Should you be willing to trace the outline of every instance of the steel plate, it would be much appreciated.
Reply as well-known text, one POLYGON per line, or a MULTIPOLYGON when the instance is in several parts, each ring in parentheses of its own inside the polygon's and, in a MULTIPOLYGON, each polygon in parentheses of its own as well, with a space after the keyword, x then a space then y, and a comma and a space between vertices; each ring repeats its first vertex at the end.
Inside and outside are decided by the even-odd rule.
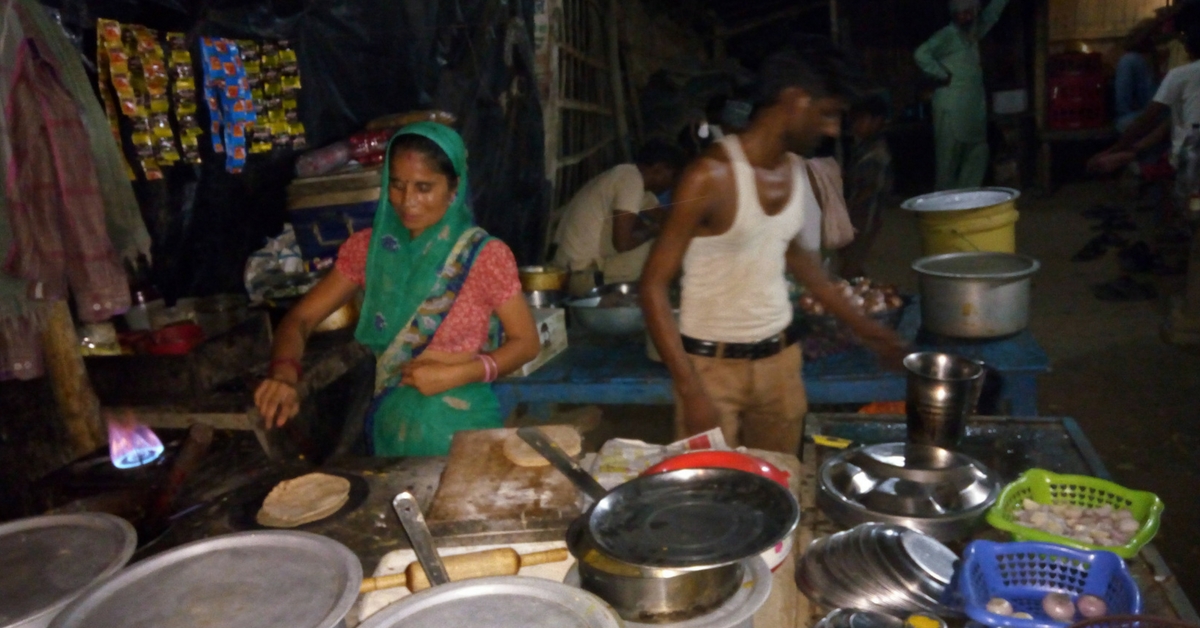
POLYGON ((0 626, 11 627, 46 626, 58 611, 92 583, 114 573, 127 563, 135 550, 137 538, 133 526, 117 516, 100 513, 75 514, 42 516, 18 520, 0 526, 0 615, 0 626))
POLYGON ((596 504, 588 520, 596 545, 612 557, 639 566, 685 569, 713 567, 732 563, 760 554, 793 532, 799 520, 799 505, 789 490, 774 481, 753 473, 725 468, 703 468, 678 470, 640 477, 622 485, 596 504))
POLYGON ((361 563, 347 547, 326 537, 298 531, 265 531, 230 534, 191 543, 138 563, 108 579, 90 586, 51 623, 52 628, 91 628, 107 626, 130 628, 332 628, 339 626, 357 596, 362 578, 361 563))
POLYGON ((998 187, 987 187, 985 188, 972 188, 935 192, 911 198, 902 203, 902 208, 907 210, 927 212, 948 211, 958 211, 984 208, 1016 200, 1021 195, 1017 189, 998 187))
POLYGON ((474 579, 434 587, 410 596, 381 610, 361 624, 359 628, 400 628, 405 627, 452 628, 472 626, 486 626, 494 628, 620 628, 623 624, 613 608, 593 594, 568 585, 538 578, 515 576, 500 576, 474 579))

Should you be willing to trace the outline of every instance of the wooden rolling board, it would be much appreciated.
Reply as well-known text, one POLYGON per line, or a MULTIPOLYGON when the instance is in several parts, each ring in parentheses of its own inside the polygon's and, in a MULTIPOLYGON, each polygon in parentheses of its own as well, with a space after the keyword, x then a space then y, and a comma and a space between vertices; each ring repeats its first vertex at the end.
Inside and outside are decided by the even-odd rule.
POLYGON ((515 429, 461 431, 455 434, 445 468, 426 519, 433 535, 439 537, 488 537, 490 541, 507 538, 512 542, 519 540, 542 540, 561 538, 570 522, 580 514, 580 493, 568 479, 552 467, 518 467, 507 460, 502 451, 503 442, 515 429), (523 534, 543 531, 545 535, 523 534))

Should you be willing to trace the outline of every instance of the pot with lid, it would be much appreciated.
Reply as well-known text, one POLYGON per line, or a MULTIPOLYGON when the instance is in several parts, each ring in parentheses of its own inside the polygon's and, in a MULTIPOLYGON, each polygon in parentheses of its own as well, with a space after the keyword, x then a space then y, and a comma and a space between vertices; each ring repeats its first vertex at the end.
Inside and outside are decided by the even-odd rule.
POLYGON ((121 569, 128 561, 135 550, 137 539, 134 528, 124 519, 106 513, 82 513, 78 514, 47 515, 17 520, 0 526, 0 616, 0 626, 7 628, 46 628, 62 609, 94 582, 100 581, 121 569))
POLYGON ((624 619, 641 623, 677 622, 707 613, 720 606, 738 591, 744 576, 744 559, 756 556, 792 534, 799 520, 799 506, 789 490, 771 479, 750 472, 725 468, 680 469, 637 478, 608 491, 535 428, 521 428, 517 433, 596 502, 570 528, 567 545, 577 560, 581 586, 612 604, 624 619))

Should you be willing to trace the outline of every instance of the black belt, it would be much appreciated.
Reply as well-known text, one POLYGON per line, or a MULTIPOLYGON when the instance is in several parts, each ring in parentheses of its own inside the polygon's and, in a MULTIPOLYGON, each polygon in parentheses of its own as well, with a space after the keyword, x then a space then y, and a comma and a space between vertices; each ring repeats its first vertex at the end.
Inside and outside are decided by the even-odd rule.
POLYGON ((728 343, 700 340, 684 335, 682 341, 685 351, 690 354, 706 357, 713 357, 729 359, 741 359, 756 360, 774 356, 798 341, 801 334, 799 324, 793 323, 784 331, 772 337, 753 343, 728 343))

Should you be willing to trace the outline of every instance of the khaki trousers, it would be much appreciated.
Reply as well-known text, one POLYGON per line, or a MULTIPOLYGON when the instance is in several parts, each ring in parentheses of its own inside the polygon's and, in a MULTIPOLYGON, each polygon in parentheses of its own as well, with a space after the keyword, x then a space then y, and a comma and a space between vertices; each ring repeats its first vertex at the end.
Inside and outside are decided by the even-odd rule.
MULTIPOLYGON (((794 344, 774 356, 758 360, 716 358, 692 355, 688 356, 706 391, 718 409, 718 423, 728 444, 732 447, 743 446, 798 455, 808 403, 801 375, 802 355, 799 344, 794 344)), ((677 438, 686 438, 681 401, 676 393, 675 429, 677 438)))

